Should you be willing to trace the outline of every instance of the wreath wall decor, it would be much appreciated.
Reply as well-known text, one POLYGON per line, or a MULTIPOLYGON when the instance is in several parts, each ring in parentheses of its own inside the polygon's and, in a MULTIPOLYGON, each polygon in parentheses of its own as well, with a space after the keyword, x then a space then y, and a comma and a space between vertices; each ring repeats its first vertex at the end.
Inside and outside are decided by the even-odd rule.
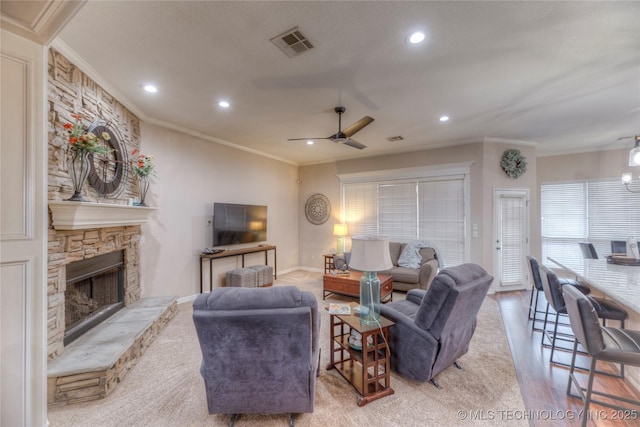
POLYGON ((526 172, 526 168, 527 164, 526 157, 517 149, 507 149, 503 154, 501 162, 501 166, 505 173, 510 177, 516 179, 526 172))
POLYGON ((329 199, 323 195, 318 193, 310 196, 305 205, 305 214, 308 221, 313 224, 318 225, 325 223, 329 219, 331 212, 331 207, 329 199))

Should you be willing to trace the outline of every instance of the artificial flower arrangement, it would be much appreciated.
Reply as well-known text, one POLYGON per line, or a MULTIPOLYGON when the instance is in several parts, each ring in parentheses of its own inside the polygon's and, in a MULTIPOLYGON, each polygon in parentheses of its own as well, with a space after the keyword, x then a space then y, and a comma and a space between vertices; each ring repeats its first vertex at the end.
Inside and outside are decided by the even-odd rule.
POLYGON ((70 115, 75 119, 75 123, 65 123, 64 128, 68 133, 69 137, 68 138, 71 149, 78 152, 90 152, 102 154, 106 154, 112 150, 99 141, 110 141, 110 134, 104 131, 99 137, 93 133, 85 130, 82 124, 80 115, 75 114, 70 115))
POLYGON ((134 156, 138 155, 137 156, 133 163, 133 169, 136 175, 142 177, 146 177, 150 175, 155 175, 155 165, 153 161, 155 156, 151 155, 146 155, 139 152, 136 148, 130 153, 134 156))

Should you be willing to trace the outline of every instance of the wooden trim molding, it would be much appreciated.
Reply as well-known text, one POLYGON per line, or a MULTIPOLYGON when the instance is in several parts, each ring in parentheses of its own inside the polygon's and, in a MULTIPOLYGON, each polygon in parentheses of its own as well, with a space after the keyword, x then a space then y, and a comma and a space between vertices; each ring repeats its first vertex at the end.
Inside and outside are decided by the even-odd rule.
POLYGON ((133 206, 125 205, 85 202, 63 201, 49 201, 49 208, 52 214, 53 226, 55 230, 73 230, 122 226, 143 225, 148 219, 149 215, 158 208, 152 207, 133 206))

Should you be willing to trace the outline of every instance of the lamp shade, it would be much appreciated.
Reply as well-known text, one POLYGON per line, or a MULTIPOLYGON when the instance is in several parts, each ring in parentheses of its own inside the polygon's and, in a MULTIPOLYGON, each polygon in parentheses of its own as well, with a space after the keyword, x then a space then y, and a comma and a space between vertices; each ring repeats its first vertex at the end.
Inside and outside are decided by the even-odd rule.
POLYGON ((389 249, 389 238, 381 236, 352 236, 350 267, 361 271, 370 272, 376 272, 390 269, 393 265, 391 259, 389 249))
POLYGON ((346 224, 334 224, 333 235, 340 236, 346 236, 348 233, 348 229, 346 224))

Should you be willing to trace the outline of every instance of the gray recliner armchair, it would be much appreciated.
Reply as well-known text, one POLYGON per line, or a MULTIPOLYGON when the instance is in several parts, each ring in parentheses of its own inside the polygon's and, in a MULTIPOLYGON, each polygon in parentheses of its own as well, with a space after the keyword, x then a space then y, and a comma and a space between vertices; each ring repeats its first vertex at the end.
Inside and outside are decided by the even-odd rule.
POLYGON ((209 414, 231 414, 231 426, 237 414, 259 413, 264 414, 291 413, 290 422, 293 426, 294 413, 310 413, 314 411, 315 388, 319 364, 319 336, 320 318, 315 296, 309 292, 303 292, 293 286, 280 286, 269 288, 216 288, 212 292, 199 295, 193 305, 193 318, 203 357, 200 371, 204 380, 209 414))
POLYGON ((493 279, 482 267, 474 264, 464 264, 441 270, 427 291, 416 289, 408 291, 406 300, 391 302, 381 306, 381 314, 395 322, 390 330, 391 368, 403 376, 419 381, 431 381, 436 387, 440 387, 433 377, 453 364, 459 367, 456 360, 468 352, 470 341, 475 331, 477 314, 482 304, 493 279))

